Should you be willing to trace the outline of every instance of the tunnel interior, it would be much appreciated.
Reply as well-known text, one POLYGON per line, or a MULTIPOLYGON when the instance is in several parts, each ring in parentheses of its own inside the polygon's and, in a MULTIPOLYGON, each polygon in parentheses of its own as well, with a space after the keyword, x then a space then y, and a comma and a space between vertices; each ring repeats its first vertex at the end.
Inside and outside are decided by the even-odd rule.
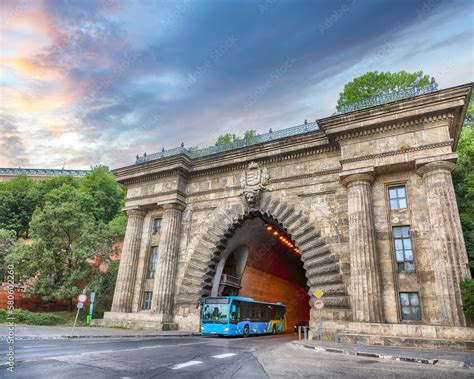
POLYGON ((235 295, 250 297, 258 301, 273 302, 283 302, 286 306, 287 330, 292 331, 294 325, 301 321, 308 321, 310 308, 307 281, 299 250, 290 237, 276 222, 261 215, 255 215, 249 217, 235 232, 229 240, 225 249, 221 255, 221 260, 214 279, 212 296, 220 295, 224 296, 235 295))

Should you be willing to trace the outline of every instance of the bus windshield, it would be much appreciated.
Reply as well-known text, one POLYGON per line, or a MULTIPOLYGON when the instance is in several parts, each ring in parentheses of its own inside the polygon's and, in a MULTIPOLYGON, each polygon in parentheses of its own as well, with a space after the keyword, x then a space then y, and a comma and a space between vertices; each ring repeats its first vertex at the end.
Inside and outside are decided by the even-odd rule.
POLYGON ((202 322, 205 323, 220 323, 224 324, 228 323, 228 312, 229 304, 205 304, 203 309, 203 313, 202 322))

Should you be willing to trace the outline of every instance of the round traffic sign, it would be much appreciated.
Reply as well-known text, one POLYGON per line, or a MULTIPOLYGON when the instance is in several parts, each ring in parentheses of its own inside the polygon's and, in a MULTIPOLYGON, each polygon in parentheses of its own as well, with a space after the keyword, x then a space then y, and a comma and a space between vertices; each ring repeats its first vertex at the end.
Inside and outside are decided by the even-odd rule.
POLYGON ((80 294, 77 296, 77 300, 79 303, 83 303, 87 301, 87 295, 85 294, 80 294))
POLYGON ((314 303, 314 307, 319 310, 323 309, 324 307, 324 302, 321 300, 316 300, 314 303))

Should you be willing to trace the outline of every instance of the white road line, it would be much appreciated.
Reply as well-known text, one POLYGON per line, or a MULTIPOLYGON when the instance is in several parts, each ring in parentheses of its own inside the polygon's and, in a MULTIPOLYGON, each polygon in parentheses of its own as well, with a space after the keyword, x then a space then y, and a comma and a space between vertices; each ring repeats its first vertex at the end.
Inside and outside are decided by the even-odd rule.
POLYGON ((237 355, 236 353, 225 353, 227 354, 223 354, 212 356, 214 358, 221 359, 237 355))
POLYGON ((172 367, 173 370, 179 369, 190 366, 204 363, 201 361, 190 361, 180 364, 178 364, 172 367))
POLYGON ((57 347, 61 345, 37 345, 35 346, 23 346, 22 348, 26 349, 31 348, 35 348, 52 347, 57 347))

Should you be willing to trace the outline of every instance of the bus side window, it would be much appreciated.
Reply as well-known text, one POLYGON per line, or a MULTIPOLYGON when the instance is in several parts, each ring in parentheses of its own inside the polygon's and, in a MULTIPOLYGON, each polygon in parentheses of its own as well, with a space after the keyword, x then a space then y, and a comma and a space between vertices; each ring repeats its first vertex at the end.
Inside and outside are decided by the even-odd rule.
POLYGON ((249 316, 249 308, 247 303, 246 302, 242 302, 241 305, 242 311, 241 309, 242 315, 242 320, 248 320, 249 316))
POLYGON ((240 302, 234 300, 231 306, 231 322, 239 322, 241 319, 241 306, 240 302))

